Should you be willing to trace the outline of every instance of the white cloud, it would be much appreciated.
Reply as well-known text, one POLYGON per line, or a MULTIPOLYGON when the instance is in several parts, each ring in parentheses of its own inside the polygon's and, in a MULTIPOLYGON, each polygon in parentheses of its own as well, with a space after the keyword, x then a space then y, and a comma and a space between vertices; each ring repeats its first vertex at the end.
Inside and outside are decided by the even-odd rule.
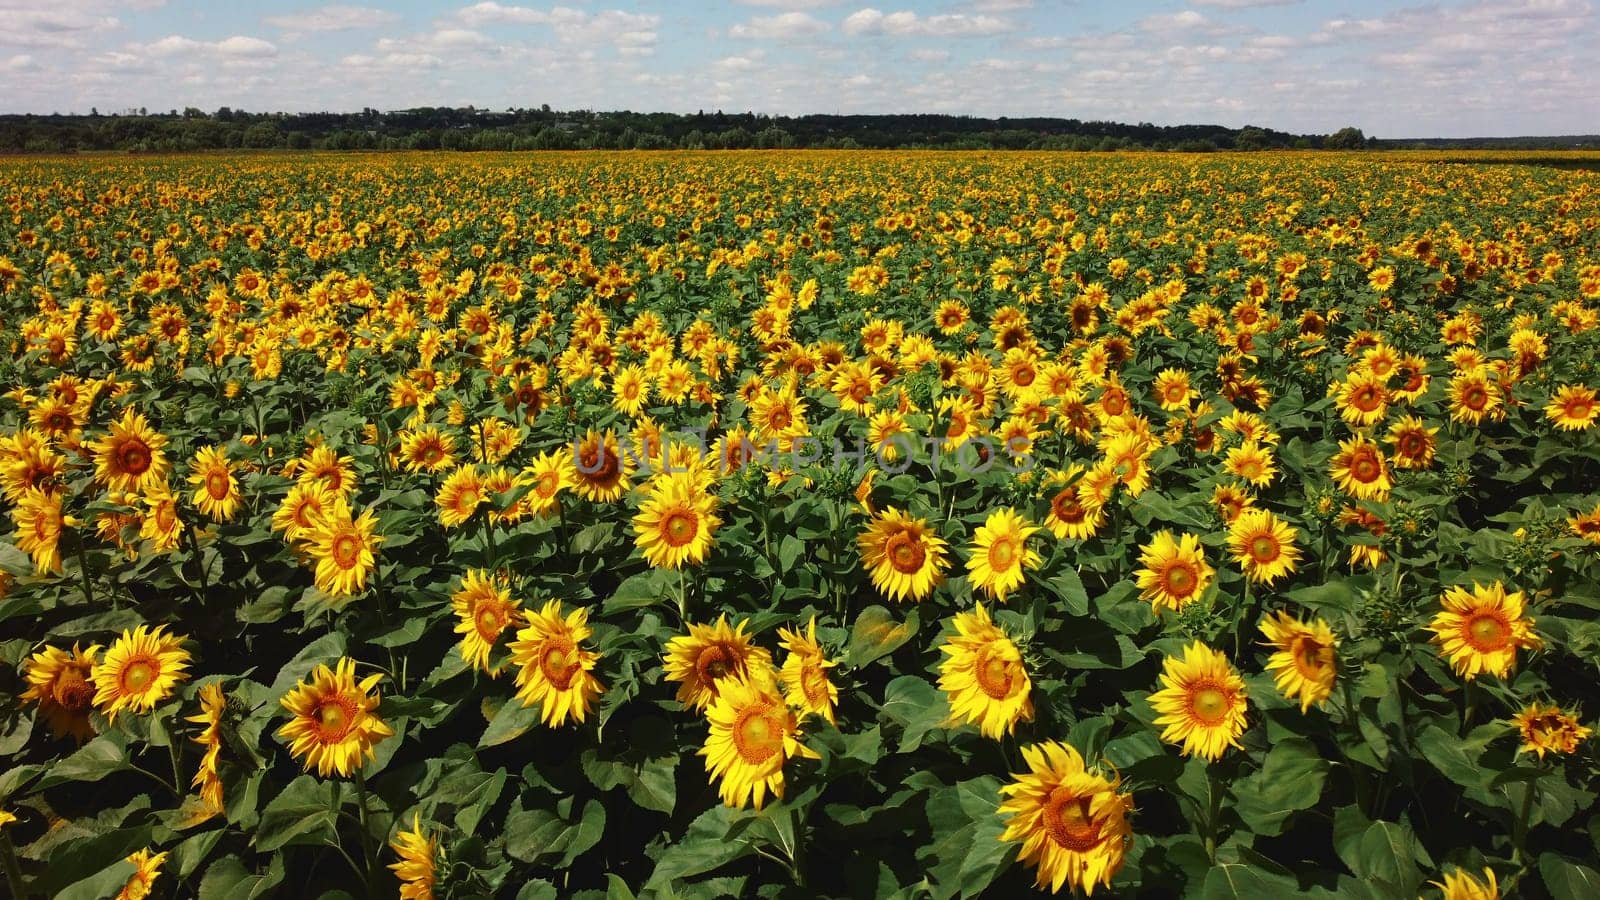
POLYGON ((1151 15, 1139 20, 1138 27, 1143 30, 1153 32, 1164 32, 1194 30, 1208 28, 1213 24, 1205 15, 1193 10, 1184 10, 1176 13, 1151 15))
POLYGON ((613 10, 590 13, 569 7, 556 6, 547 10, 513 5, 505 5, 488 0, 459 10, 458 19, 471 26, 502 24, 546 26, 561 42, 587 44, 612 43, 625 53, 639 54, 654 44, 658 36, 654 29, 660 24, 660 16, 613 10))
POLYGON ((1012 12, 1032 8, 1034 0, 975 0, 969 7, 975 11, 981 13, 1001 13, 1012 12))
POLYGON ((5 23, 0 29, 0 45, 42 48, 79 49, 88 46, 91 39, 121 27, 121 23, 116 17, 102 14, 93 8, 55 3, 33 3, 13 7, 11 3, 0 3, 0 20, 5 23))
POLYGON ((729 37, 752 39, 785 39, 812 36, 828 31, 831 26, 805 12, 787 12, 778 15, 752 18, 749 22, 735 25, 728 31, 729 37))
POLYGON ((240 58, 258 58, 275 56, 278 51, 275 45, 267 41, 252 37, 235 35, 218 42, 213 46, 217 52, 225 56, 240 58))
POLYGON ((843 0, 736 0, 736 2, 750 6, 796 10, 817 9, 838 4, 843 0))
POLYGON ((1011 30, 1013 26, 1007 20, 990 15, 940 14, 924 17, 913 11, 907 10, 885 13, 874 8, 864 8, 847 17, 842 24, 842 30, 848 35, 855 36, 873 34, 882 34, 896 36, 923 36, 952 37, 994 35, 1011 30))
POLYGON ((1196 6, 1224 9, 1241 9, 1293 5, 1303 1, 1301 0, 1190 0, 1196 6))
POLYGON ((948 50, 933 48, 920 48, 912 51, 908 54, 910 58, 918 62, 939 63, 947 61, 951 55, 948 50))
POLYGON ((268 25, 292 32, 331 32, 356 29, 374 28, 397 23, 401 18, 396 14, 387 10, 358 6, 330 5, 325 7, 288 14, 264 17, 263 22, 268 25))

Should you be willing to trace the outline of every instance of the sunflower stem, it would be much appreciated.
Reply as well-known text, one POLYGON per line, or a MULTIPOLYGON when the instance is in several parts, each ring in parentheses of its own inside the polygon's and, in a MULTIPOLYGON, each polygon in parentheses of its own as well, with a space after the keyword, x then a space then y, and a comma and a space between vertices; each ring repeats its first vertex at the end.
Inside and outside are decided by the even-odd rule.
POLYGON ((8 836, 0 830, 0 864, 3 864, 7 884, 13 897, 20 898, 25 896, 22 877, 14 848, 8 836))
MULTIPOLYGON (((86 602, 89 606, 94 606, 94 598, 85 549, 81 534, 77 543, 77 554, 82 582, 82 588, 86 602)), ((114 608, 119 607, 114 591, 112 598, 114 608)))
POLYGON ((679 575, 678 596, 678 610, 680 623, 687 624, 688 620, 687 613, 687 579, 684 569, 678 568, 679 575))
POLYGON ((1520 810, 1513 826, 1513 862, 1521 867, 1526 868, 1526 841, 1533 802, 1536 793, 1537 779, 1524 782, 1524 794, 1520 810))
POLYGON ((364 884, 370 883, 371 874, 376 858, 370 834, 366 787, 363 768, 357 767, 354 773, 354 778, 357 791, 357 801, 359 817, 359 836, 362 848, 366 874, 363 879, 364 884))

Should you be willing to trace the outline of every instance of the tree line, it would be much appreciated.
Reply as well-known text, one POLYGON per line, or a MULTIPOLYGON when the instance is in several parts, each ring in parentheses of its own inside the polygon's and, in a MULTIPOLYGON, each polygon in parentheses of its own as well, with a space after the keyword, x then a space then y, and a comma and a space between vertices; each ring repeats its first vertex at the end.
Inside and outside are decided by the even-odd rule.
POLYGON ((390 111, 290 113, 250 113, 225 107, 209 113, 193 108, 156 113, 142 108, 113 114, 63 115, 0 115, 0 153, 103 151, 162 152, 237 149, 418 150, 759 149, 980 149, 1097 151, 1137 149, 1183 151, 1361 148, 1375 143, 1353 126, 1328 135, 1302 135, 1252 126, 1235 129, 1214 125, 1165 126, 1054 118, 987 118, 932 114, 774 116, 751 113, 662 113, 559 111, 546 107, 498 110, 432 107, 390 111))

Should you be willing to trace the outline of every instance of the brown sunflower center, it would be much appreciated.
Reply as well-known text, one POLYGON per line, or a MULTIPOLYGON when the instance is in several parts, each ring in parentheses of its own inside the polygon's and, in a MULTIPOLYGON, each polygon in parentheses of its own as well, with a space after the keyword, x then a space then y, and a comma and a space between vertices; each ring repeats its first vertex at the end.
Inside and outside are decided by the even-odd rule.
POLYGON ((892 567, 903 574, 916 574, 922 570, 926 557, 926 552, 919 538, 908 531, 898 531, 887 540, 886 547, 886 556, 892 567))
POLYGON ((1191 698, 1191 709, 1194 717, 1202 724, 1206 726, 1216 725, 1224 719, 1229 707, 1229 699, 1227 693, 1214 686, 1203 686, 1193 691, 1191 698))
POLYGON ((1324 645, 1317 639, 1307 636, 1295 638, 1290 648, 1291 656, 1297 669, 1303 677, 1312 678, 1319 676, 1323 669, 1323 659, 1324 645))
POLYGON ((152 658, 140 657, 126 664, 122 672, 121 685, 127 693, 140 693, 155 681, 160 671, 158 662, 152 658))
POLYGON ((205 481, 206 490, 213 500, 221 501, 227 498, 231 492, 229 474, 223 470, 215 470, 207 474, 205 481))
POLYGON ((504 626, 504 620, 499 610, 489 606, 484 606, 478 610, 475 620, 477 629, 482 636, 491 641, 498 636, 504 626))
POLYGON ((1377 459, 1369 453, 1364 452, 1357 455, 1352 461, 1349 470, 1355 480, 1362 483, 1369 483, 1377 480, 1381 472, 1377 459))
POLYGON ((137 476, 144 474, 150 467, 152 460, 150 448, 144 441, 138 438, 130 438, 122 443, 117 451, 117 458, 120 469, 128 475, 137 476))
POLYGON ((1488 396, 1486 389, 1481 386, 1474 385, 1467 388, 1462 394, 1462 406, 1475 411, 1481 411, 1487 404, 1488 396))
POLYGON ((1570 419, 1583 420, 1588 418, 1594 410, 1594 403, 1587 398, 1579 397, 1568 401, 1565 412, 1566 417, 1570 419))
POLYGON ((990 645, 980 649, 974 670, 975 681, 984 694, 993 700, 1003 700, 1010 697, 1018 685, 1019 665, 1001 649, 990 645))
POLYGON ((342 532, 334 537, 330 550, 330 557, 338 568, 347 570, 356 568, 360 558, 360 542, 355 534, 348 532, 342 532))
POLYGON ((1415 431, 1403 433, 1398 444, 1402 456, 1413 458, 1418 458, 1424 455, 1426 448, 1426 439, 1424 435, 1415 431))
POLYGON ((95 693, 94 684, 86 677, 87 673, 81 666, 69 665, 61 670, 52 687, 52 696, 58 705, 72 712, 84 712, 90 707, 95 693))
POLYGON ((340 695, 322 700, 314 711, 315 729, 323 742, 336 742, 342 739, 350 730, 356 718, 356 711, 350 701, 340 695))
POLYGON ((1504 648, 1509 641, 1510 630, 1505 620, 1501 617, 1492 613, 1479 613, 1469 618, 1465 630, 1469 641, 1478 650, 1486 652, 1504 648))
POLYGON ((1164 572, 1164 584, 1167 593, 1175 597, 1186 597, 1192 594, 1198 585, 1198 573, 1192 564, 1185 561, 1179 560, 1170 564, 1164 572))
POLYGON ((1100 845, 1105 840, 1100 823, 1095 820, 1091 813, 1091 797, 1078 795, 1066 786, 1059 786, 1052 791, 1045 803, 1041 815, 1042 825, 1053 841, 1059 846, 1070 851, 1085 853, 1100 845))
POLYGON ((620 460, 616 451, 599 445, 585 445, 579 455, 579 471, 583 478, 593 484, 606 485, 616 480, 620 474, 620 460))
POLYGON ((1254 537, 1250 542, 1249 551, 1252 558, 1257 564, 1267 564, 1276 560, 1280 554, 1280 547, 1276 539, 1268 534, 1262 534, 1254 537))
POLYGON ((1086 515, 1086 511, 1080 501, 1078 493, 1075 487, 1069 487, 1056 495, 1052 502, 1052 509, 1055 516, 1064 522, 1075 523, 1082 521, 1086 515))
POLYGON ((579 667, 575 646, 569 637, 557 636, 549 639, 540 659, 541 670, 547 680, 559 690, 568 690, 579 667))
POLYGON ((732 740, 740 757, 747 765, 760 765, 781 752, 785 731, 784 724, 767 703, 755 703, 740 711, 731 729, 732 740))
POLYGON ((713 685, 717 680, 726 676, 738 668, 739 662, 738 656, 729 648, 722 644, 713 644, 704 648, 697 657, 695 665, 698 679, 702 684, 713 685))
POLYGON ((698 532, 698 520, 694 512, 686 509, 679 509, 671 512, 663 520, 661 526, 661 535, 668 545, 675 548, 684 546, 693 541, 698 532))

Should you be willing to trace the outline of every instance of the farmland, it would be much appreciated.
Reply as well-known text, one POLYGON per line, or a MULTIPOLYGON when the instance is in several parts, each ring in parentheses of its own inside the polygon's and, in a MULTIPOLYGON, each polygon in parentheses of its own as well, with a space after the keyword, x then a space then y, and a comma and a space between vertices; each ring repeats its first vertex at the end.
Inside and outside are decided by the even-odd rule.
POLYGON ((1594 715, 1600 700, 1600 177, 1510 154, 1175 154, 683 153, 113 156, 0 160, 0 525, 0 860, 16 896, 498 896, 1017 896, 1034 890, 1124 895, 1391 897, 1592 896, 1600 836, 1594 715))

